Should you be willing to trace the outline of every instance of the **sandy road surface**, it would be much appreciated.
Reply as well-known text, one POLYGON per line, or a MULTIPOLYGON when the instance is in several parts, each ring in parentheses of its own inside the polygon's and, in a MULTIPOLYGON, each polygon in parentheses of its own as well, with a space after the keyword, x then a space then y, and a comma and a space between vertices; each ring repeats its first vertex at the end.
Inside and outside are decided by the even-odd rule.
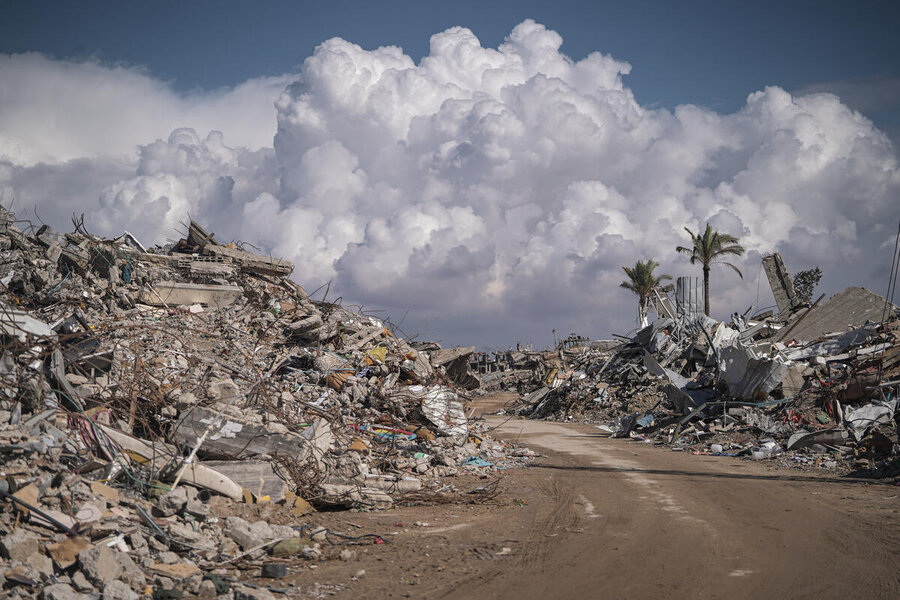
POLYGON ((801 472, 769 470, 766 465, 734 459, 685 455, 632 442, 595 437, 591 427, 488 417, 498 436, 523 443, 544 454, 531 468, 510 471, 502 483, 507 501, 498 506, 405 508, 355 517, 351 520, 365 528, 394 528, 394 544, 360 551, 351 563, 330 562, 296 580, 301 587, 312 582, 334 582, 333 597, 344 598, 577 598, 900 598, 900 487, 815 477, 801 472), (356 582, 347 578, 361 567, 367 575, 356 582))
POLYGON ((627 442, 584 436, 587 428, 532 421, 509 421, 498 431, 507 436, 514 436, 530 446, 554 450, 533 472, 545 474, 549 502, 537 511, 530 543, 523 544, 522 564, 499 571, 476 583, 482 597, 550 597, 560 584, 575 597, 622 598, 654 597, 699 598, 900 598, 900 518, 897 488, 812 479, 785 471, 767 471, 764 466, 737 460, 685 455, 627 442))

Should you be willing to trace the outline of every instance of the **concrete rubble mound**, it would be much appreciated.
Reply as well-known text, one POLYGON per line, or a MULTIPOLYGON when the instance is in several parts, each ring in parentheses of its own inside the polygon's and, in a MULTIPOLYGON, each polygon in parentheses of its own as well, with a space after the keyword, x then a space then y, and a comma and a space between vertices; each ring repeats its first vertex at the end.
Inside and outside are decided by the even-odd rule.
MULTIPOLYGON (((0 207, 0 498, 0 587, 22 598, 120 598, 222 595, 234 584, 221 568, 268 556, 319 559, 325 542, 382 543, 381 536, 309 530, 303 516, 318 509, 382 510, 395 502, 428 503, 464 496, 450 478, 461 473, 480 473, 527 462, 532 452, 484 436, 482 425, 467 418, 467 394, 481 383, 466 365, 473 348, 443 349, 435 343, 411 344, 388 322, 333 302, 315 301, 287 276, 295 270, 291 263, 221 242, 193 221, 185 237, 169 247, 146 248, 128 232, 112 240, 97 237, 75 218, 75 232, 65 234, 32 225, 0 207), (231 507, 243 505, 272 505, 293 518, 289 524, 243 520, 231 507)), ((269 593, 245 583, 234 594, 253 598, 269 593)))
POLYGON ((521 397, 503 412, 531 418, 596 424, 601 435, 633 439, 681 451, 773 461, 773 465, 822 470, 860 477, 900 478, 898 393, 900 389, 900 318, 897 307, 865 288, 847 288, 826 301, 802 306, 788 303, 778 315, 772 311, 750 318, 735 313, 730 323, 719 322, 700 313, 692 315, 661 309, 665 316, 617 344, 588 344, 544 354, 531 379, 508 379, 521 397))

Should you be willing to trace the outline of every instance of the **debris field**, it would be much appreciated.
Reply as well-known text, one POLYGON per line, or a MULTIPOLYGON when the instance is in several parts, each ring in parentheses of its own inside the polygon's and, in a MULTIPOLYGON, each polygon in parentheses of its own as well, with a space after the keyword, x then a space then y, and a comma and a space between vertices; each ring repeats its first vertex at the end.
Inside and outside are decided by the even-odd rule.
POLYGON ((113 240, 90 233, 83 220, 73 219, 74 231, 65 234, 31 224, 0 208, 0 549, 0 591, 8 598, 133 600, 139 598, 213 597, 262 600, 293 595, 289 576, 327 560, 352 557, 350 546, 391 543, 385 532, 314 527, 316 511, 379 511, 396 505, 475 504, 495 499, 503 470, 529 464, 536 455, 530 449, 491 438, 482 419, 473 419, 470 399, 502 388, 519 394, 499 415, 593 424, 597 435, 629 439, 687 453, 745 458, 771 465, 883 480, 900 479, 898 392, 900 388, 900 316, 896 307, 873 291, 855 287, 806 305, 798 300, 779 255, 763 259, 779 309, 719 322, 701 313, 694 298, 656 294, 657 320, 630 338, 599 342, 573 335, 545 353, 521 348, 493 355, 410 340, 391 322, 337 301, 316 300, 290 278, 294 264, 223 242, 192 220, 178 243, 147 248, 127 231, 113 240))
POLYGON ((347 545, 387 543, 378 532, 336 531, 308 526, 304 517, 318 510, 376 510, 402 503, 477 502, 492 498, 498 471, 529 462, 532 451, 490 438, 480 423, 467 418, 466 400, 481 380, 467 368, 473 348, 441 348, 437 343, 409 343, 391 323, 335 302, 315 301, 290 278, 291 263, 223 243, 192 221, 183 239, 167 247, 146 248, 128 232, 112 240, 91 234, 81 219, 70 234, 34 226, 0 207, 0 540, 0 587, 6 597, 56 600, 204 597, 270 598, 278 589, 269 584, 301 565, 339 557, 347 545), (272 507, 281 519, 244 520, 240 506, 272 507), (458 474, 477 474, 485 485, 465 490, 454 483, 458 474))
POLYGON ((870 290, 851 287, 823 301, 822 297, 811 305, 798 303, 782 260, 777 254, 764 259, 764 264, 775 264, 781 272, 766 268, 779 309, 750 317, 736 313, 728 324, 712 319, 687 302, 659 296, 659 319, 619 343, 585 344, 543 354, 533 377, 500 379, 501 384, 520 392, 520 399, 503 411, 531 418, 596 424, 598 434, 643 441, 680 451, 770 461, 777 466, 825 470, 842 475, 882 479, 900 477, 898 392, 900 388, 900 318, 897 307, 870 290))

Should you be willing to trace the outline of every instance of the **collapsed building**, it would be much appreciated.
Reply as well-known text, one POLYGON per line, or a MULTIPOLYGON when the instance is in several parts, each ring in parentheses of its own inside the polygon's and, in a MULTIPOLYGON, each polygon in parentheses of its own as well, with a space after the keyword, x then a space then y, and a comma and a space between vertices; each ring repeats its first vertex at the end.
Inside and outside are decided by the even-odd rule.
POLYGON ((389 322, 336 302, 316 301, 289 277, 295 265, 220 240, 193 221, 182 239, 168 247, 147 248, 128 231, 113 240, 93 235, 77 220, 74 232, 64 234, 22 221, 0 207, 0 498, 0 587, 21 598, 133 598, 150 590, 159 597, 221 594, 233 586, 238 597, 251 597, 253 583, 223 576, 223 566, 273 566, 284 557, 320 558, 335 543, 382 543, 378 534, 349 535, 307 527, 303 517, 318 509, 368 510, 470 495, 453 484, 455 474, 488 472, 529 461, 533 452, 491 439, 467 414, 468 395, 499 387, 519 390, 521 398, 508 412, 535 418, 595 423, 601 433, 698 453, 737 456, 874 477, 897 477, 897 395, 900 390, 900 321, 896 307, 872 291, 854 287, 806 306, 797 299, 784 263, 777 254, 764 262, 778 309, 718 323, 702 314, 697 278, 679 278, 673 298, 657 295, 658 320, 626 340, 595 342, 573 335, 543 353, 522 347, 489 356, 470 347, 442 349, 436 342, 408 342, 389 322), (226 515, 230 505, 279 506, 296 518, 294 527, 226 515))
POLYGON ((421 502, 463 494, 447 479, 459 473, 487 471, 526 461, 532 452, 490 439, 466 417, 465 394, 481 384, 467 366, 472 349, 411 345, 387 322, 335 302, 315 301, 290 278, 292 263, 246 250, 234 243, 224 243, 192 221, 185 237, 169 248, 146 248, 129 232, 111 240, 91 234, 80 220, 72 233, 61 234, 46 226, 35 228, 0 207, 0 495, 5 501, 0 514, 0 587, 13 588, 18 597, 79 598, 91 594, 127 599, 151 589, 165 597, 222 592, 230 586, 214 569, 264 555, 318 557, 331 533, 216 516, 223 503, 279 504, 298 517, 321 508, 382 509, 396 501, 421 502))
POLYGON ((867 477, 895 477, 900 475, 897 440, 900 381, 900 318, 897 307, 869 289, 854 287, 806 306, 798 301, 782 258, 778 254, 764 258, 764 266, 778 307, 753 316, 735 314, 729 323, 718 322, 702 314, 698 284, 679 277, 674 304, 666 295, 657 295, 659 319, 613 347, 587 348, 573 355, 555 354, 534 373, 541 375, 512 383, 522 396, 508 412, 533 418, 594 423, 607 435, 635 439, 692 452, 773 460, 798 467, 820 467, 867 477))

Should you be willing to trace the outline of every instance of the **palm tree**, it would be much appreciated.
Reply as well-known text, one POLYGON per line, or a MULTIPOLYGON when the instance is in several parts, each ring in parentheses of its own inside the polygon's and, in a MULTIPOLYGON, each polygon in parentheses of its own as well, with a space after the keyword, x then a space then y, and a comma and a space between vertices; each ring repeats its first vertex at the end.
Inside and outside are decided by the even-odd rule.
POLYGON ((624 281, 619 286, 634 292, 639 298, 639 316, 642 326, 646 317, 650 296, 654 289, 660 287, 662 280, 671 280, 671 276, 667 274, 662 274, 658 276, 654 276, 654 271, 660 264, 650 258, 647 262, 637 261, 633 267, 622 266, 622 268, 630 280, 624 281))
POLYGON ((745 250, 739 243, 739 239, 731 235, 714 231, 708 222, 703 235, 696 235, 689 229, 685 227, 692 240, 692 248, 677 246, 676 251, 682 253, 689 254, 691 264, 702 263, 704 286, 704 305, 705 313, 708 317, 710 313, 709 284, 710 265, 715 262, 719 262, 731 268, 743 279, 741 271, 734 265, 720 260, 723 255, 743 255, 745 250))

